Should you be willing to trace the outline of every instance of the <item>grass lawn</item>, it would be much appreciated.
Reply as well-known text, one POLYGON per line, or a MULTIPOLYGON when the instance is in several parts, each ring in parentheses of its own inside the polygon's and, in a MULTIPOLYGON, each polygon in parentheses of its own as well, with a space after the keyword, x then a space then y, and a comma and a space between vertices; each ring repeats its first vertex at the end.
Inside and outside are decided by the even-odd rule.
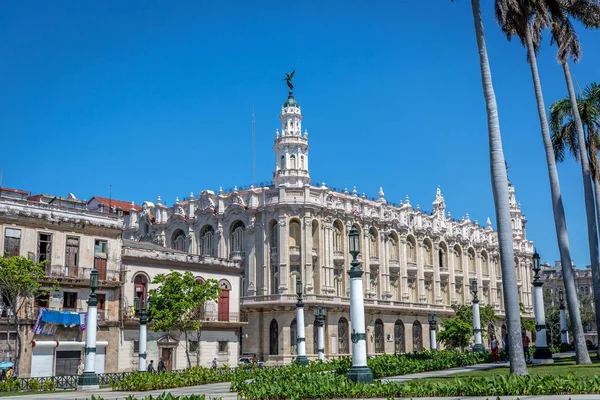
MULTIPOLYGON (((586 378, 598 375, 600 366, 600 361, 593 359, 593 364, 583 365, 577 365, 572 357, 564 359, 555 359, 554 364, 542 364, 540 365, 528 364, 528 371, 530 375, 559 376, 566 376, 569 372, 573 373, 576 377, 581 377, 586 378)), ((474 377, 485 377, 501 375, 508 375, 510 370, 508 366, 489 370, 468 372, 455 374, 437 378, 430 378, 429 381, 446 381, 457 378, 474 377)))

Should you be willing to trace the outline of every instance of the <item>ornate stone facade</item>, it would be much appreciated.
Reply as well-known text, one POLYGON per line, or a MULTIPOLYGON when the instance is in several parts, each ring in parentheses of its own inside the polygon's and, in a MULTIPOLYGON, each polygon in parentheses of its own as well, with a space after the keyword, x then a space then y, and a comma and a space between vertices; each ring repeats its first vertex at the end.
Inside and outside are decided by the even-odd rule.
MULTIPOLYGON (((330 357, 349 353, 349 256, 347 236, 350 227, 355 224, 361 232, 361 261, 363 266, 368 350, 370 354, 411 351, 428 345, 427 314, 434 311, 441 317, 452 316, 452 303, 469 304, 471 297, 469 290, 471 280, 478 279, 481 304, 492 304, 501 315, 503 311, 502 286, 497 237, 488 218, 485 228, 470 219, 468 214, 460 220, 452 219, 438 186, 430 213, 413 206, 408 198, 396 205, 388 203, 381 188, 377 199, 369 199, 354 190, 336 191, 324 184, 311 184, 308 166, 308 133, 301 130, 302 112, 291 93, 281 109, 281 131, 276 131, 274 141, 274 171, 272 184, 240 190, 214 192, 206 190, 181 202, 177 199, 172 207, 165 207, 159 198, 156 204, 145 202, 139 215, 134 212, 125 229, 125 237, 136 240, 145 240, 196 255, 214 256, 239 262, 243 267, 241 311, 249 313, 249 325, 243 328, 243 353, 254 353, 271 363, 286 362, 295 356, 295 279, 303 278, 306 312, 312 313, 315 304, 328 306, 325 353, 330 357)), ((534 244, 526 238, 526 221, 511 185, 510 189, 516 265, 520 299, 528 313, 532 312, 531 277, 531 259, 534 244)), ((307 314, 307 353, 316 357, 316 327, 307 314)))

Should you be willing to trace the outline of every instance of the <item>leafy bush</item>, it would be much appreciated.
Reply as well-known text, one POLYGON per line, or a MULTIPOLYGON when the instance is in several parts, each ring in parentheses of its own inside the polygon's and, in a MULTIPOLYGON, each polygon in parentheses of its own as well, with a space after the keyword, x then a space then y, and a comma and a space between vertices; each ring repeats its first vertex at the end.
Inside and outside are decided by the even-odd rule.
POLYGON ((571 372, 566 376, 536 376, 502 375, 483 378, 470 378, 439 381, 413 380, 406 382, 391 382, 383 383, 376 381, 373 385, 352 383, 346 376, 335 374, 313 374, 299 374, 290 380, 289 376, 279 375, 263 376, 256 378, 252 384, 241 385, 238 394, 245 399, 269 399, 274 400, 285 399, 326 398, 394 398, 398 397, 491 396, 582 394, 600 393, 600 376, 589 378, 576 378, 571 372))

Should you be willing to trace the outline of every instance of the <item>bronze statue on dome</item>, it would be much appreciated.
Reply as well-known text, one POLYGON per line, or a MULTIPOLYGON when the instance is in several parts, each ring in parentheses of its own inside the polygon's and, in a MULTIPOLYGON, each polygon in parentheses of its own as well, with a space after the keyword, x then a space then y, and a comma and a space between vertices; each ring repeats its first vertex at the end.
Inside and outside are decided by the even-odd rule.
POLYGON ((295 70, 294 70, 290 73, 286 73, 286 77, 283 79, 281 80, 285 80, 290 90, 290 95, 292 92, 294 87, 293 86, 292 82, 295 72, 295 70))

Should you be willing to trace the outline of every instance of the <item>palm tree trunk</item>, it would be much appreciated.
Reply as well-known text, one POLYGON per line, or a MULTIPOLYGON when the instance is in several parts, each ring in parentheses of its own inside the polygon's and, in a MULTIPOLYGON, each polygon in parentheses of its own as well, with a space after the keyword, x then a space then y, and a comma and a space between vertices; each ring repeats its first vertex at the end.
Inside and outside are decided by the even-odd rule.
MULTIPOLYGON (((581 162, 584 188, 586 215, 588 230, 588 241, 590 256, 594 294, 595 309, 597 325, 600 321, 600 279, 599 270, 598 239, 594 201, 594 195, 592 187, 592 180, 588 158, 588 155, 583 127, 579 112, 577 101, 568 64, 568 60, 563 60, 562 64, 566 82, 573 111, 575 127, 578 137, 578 143, 581 162)), ((596 137, 590 137, 590 142, 594 141, 596 137)), ((600 351, 597 353, 600 358, 600 351)))
POLYGON ((511 373, 526 375, 527 369, 522 344, 519 301, 514 263, 514 254, 508 190, 508 181, 505 161, 503 153, 502 142, 498 116, 498 112, 487 53, 479 0, 472 0, 472 10, 479 53, 481 74, 487 114, 490 158, 491 177, 496 213, 496 219, 498 226, 498 236, 506 317, 508 327, 510 366, 511 373))
POLYGON ((588 139, 590 168, 592 176, 595 197, 596 207, 596 216, 599 229, 600 227, 600 178, 599 174, 600 170, 600 161, 598 157, 598 149, 596 141, 596 133, 594 127, 588 125, 588 139))
POLYGON ((564 210, 554 152, 551 139, 537 66, 537 61, 530 31, 528 27, 526 34, 526 43, 528 54, 528 59, 531 70, 541 127, 543 142, 547 160, 553 210, 564 283, 567 302, 571 323, 577 364, 590 364, 591 362, 585 342, 573 272, 564 210))

